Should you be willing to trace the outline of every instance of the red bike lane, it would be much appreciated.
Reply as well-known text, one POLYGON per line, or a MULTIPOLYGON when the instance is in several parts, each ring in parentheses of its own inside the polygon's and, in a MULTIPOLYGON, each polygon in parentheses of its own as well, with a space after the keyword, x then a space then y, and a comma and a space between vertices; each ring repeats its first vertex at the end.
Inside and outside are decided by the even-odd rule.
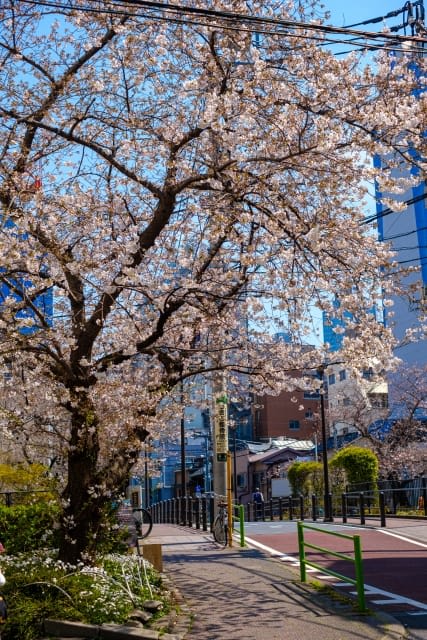
MULTIPOLYGON (((427 544, 410 540, 391 531, 366 528, 334 527, 337 532, 349 536, 360 535, 363 564, 364 580, 367 600, 389 611, 417 611, 427 613, 427 544)), ((297 532, 257 533, 251 530, 249 538, 281 554, 285 562, 299 559, 297 532)), ((354 541, 305 528, 304 533, 305 542, 313 545, 354 557, 354 541)), ((306 559, 347 577, 354 578, 354 564, 349 562, 306 547, 306 559)), ((310 575, 314 578, 331 582, 340 588, 339 579, 327 577, 319 571, 310 570, 310 575)), ((354 586, 344 583, 342 589, 354 590, 354 586)), ((316 526, 314 522, 308 526, 316 526)))

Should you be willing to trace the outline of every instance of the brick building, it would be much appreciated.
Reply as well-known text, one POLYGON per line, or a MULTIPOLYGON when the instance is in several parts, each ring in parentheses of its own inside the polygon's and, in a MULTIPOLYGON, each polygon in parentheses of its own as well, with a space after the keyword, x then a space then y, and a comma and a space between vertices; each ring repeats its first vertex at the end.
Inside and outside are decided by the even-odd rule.
POLYGON ((302 440, 313 440, 320 429, 319 414, 320 396, 318 392, 306 392, 297 390, 292 392, 284 391, 276 396, 256 396, 254 403, 254 440, 257 441, 281 437, 302 440))

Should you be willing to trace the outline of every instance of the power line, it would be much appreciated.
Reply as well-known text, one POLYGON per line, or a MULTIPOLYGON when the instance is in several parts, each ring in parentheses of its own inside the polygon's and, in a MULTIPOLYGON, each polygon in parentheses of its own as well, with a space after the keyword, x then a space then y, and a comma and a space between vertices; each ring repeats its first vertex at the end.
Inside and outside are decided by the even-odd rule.
POLYGON ((406 232, 404 232, 386 237, 383 238, 383 241, 389 241, 405 237, 412 235, 421 231, 427 230, 427 226, 423 226, 423 227, 416 228, 410 231, 406 232))
MULTIPOLYGON (((374 38, 395 39, 396 37, 400 40, 407 40, 407 36, 394 36, 384 33, 368 32, 355 30, 350 31, 348 27, 336 27, 322 24, 308 23, 292 20, 288 20, 255 16, 244 14, 191 7, 164 2, 156 2, 148 0, 108 0, 113 4, 137 6, 159 9, 180 13, 202 15, 206 17, 218 17, 263 25, 268 24, 276 26, 297 27, 310 30, 320 31, 324 33, 332 33, 365 36, 370 36, 374 38)), ((414 6, 419 4, 420 0, 412 5, 414 6)), ((93 2, 98 0, 88 0, 93 2)))
MULTIPOLYGON (((403 41, 411 41, 411 53, 425 53, 423 45, 427 40, 418 38, 414 47, 414 38, 391 36, 387 34, 372 32, 364 32, 348 31, 349 34, 360 33, 360 36, 350 39, 324 38, 325 31, 338 31, 339 28, 301 23, 294 21, 286 21, 287 25, 312 29, 320 32, 318 36, 297 31, 263 30, 258 27, 254 29, 243 25, 248 21, 257 20, 264 23, 266 18, 221 12, 233 16, 233 21, 239 23, 239 27, 222 22, 216 23, 208 22, 209 26, 226 30, 251 33, 270 36, 278 36, 285 35, 297 39, 318 41, 322 46, 328 45, 349 44, 353 49, 341 52, 334 52, 335 56, 342 55, 355 51, 373 51, 380 50, 394 52, 403 41), (372 38, 376 39, 375 43, 370 44, 364 40, 372 38), (385 46, 388 41, 383 38, 391 38, 389 46, 385 46)), ((71 10, 102 15, 121 16, 126 16, 130 18, 139 18, 176 24, 207 27, 206 22, 191 20, 187 17, 177 18, 176 11, 170 15, 159 14, 156 8, 157 13, 129 13, 128 9, 121 9, 126 5, 123 0, 119 2, 110 1, 115 9, 107 8, 105 4, 102 9, 87 5, 83 6, 74 5, 71 0, 67 2, 60 2, 52 0, 20 0, 27 4, 65 10, 71 10)), ((185 13, 197 9, 159 3, 137 2, 127 2, 132 5, 153 4, 162 6, 171 7, 185 13)), ((346 35, 346 27, 339 30, 346 35)), ((153 11, 153 7, 149 6, 147 11, 153 11)), ((86 0, 90 2, 99 0, 86 0)), ((277 20, 278 24, 284 22, 277 20)), ((222 13, 210 11, 210 13, 222 13)))
POLYGON ((399 9, 392 11, 388 13, 383 16, 379 16, 374 18, 365 20, 361 22, 356 23, 349 25, 344 25, 348 28, 353 28, 358 26, 362 26, 372 24, 376 24, 385 20, 392 17, 396 17, 405 11, 404 7, 399 9))
POLYGON ((403 24, 391 28, 391 30, 396 30, 410 26, 414 29, 417 25, 417 23, 424 21, 424 11, 423 0, 417 0, 414 2, 405 2, 405 5, 399 9, 389 12, 383 16, 380 16, 357 23, 350 25, 346 25, 346 28, 353 28, 353 27, 379 23, 391 17, 396 17, 401 14, 409 14, 406 20, 403 24), (413 11, 415 8, 415 17, 413 11))
MULTIPOLYGON (((193 15, 209 20, 218 19, 222 21, 218 26, 224 29, 238 30, 236 26, 231 26, 226 22, 231 21, 239 24, 239 31, 245 25, 245 30, 252 31, 272 36, 283 35, 310 39, 315 37, 288 31, 295 28, 325 34, 357 36, 354 40, 353 46, 370 49, 377 45, 370 45, 363 42, 357 43, 358 39, 370 39, 387 43, 401 44, 409 41, 416 44, 425 44, 427 40, 420 37, 394 35, 383 33, 359 31, 327 25, 272 18, 190 7, 168 3, 152 2, 145 0, 106 0, 102 9, 90 5, 80 6, 76 5, 70 0, 66 2, 60 2, 52 0, 20 0, 31 5, 101 14, 124 15, 131 17, 139 17, 190 24, 207 25, 203 22, 190 22, 188 18, 177 20, 176 15, 186 16, 193 15), (152 12, 147 14, 129 13, 129 7, 140 7, 152 12), (259 27, 267 27, 271 30, 261 32, 259 27), (280 27, 285 27, 286 31, 276 30, 280 27), (256 29, 251 29, 248 25, 255 25, 256 29)), ((347 43, 347 40, 335 40, 331 38, 328 44, 338 44, 347 43)), ((87 0, 87 2, 94 2, 98 4, 98 0, 87 0)), ((324 42, 324 38, 320 39, 324 42)))
MULTIPOLYGON (((362 225, 369 224, 389 215, 396 213, 393 209, 388 207, 373 215, 366 218, 361 222, 362 225)), ((418 196, 404 201, 400 204, 404 204, 410 206, 427 198, 427 194, 426 192, 418 196)))
POLYGON ((409 246, 396 246, 395 245, 394 250, 399 252, 414 251, 423 249, 427 249, 427 245, 423 245, 415 244, 417 245, 409 246))
POLYGON ((413 258, 404 260, 392 261, 392 263, 401 265, 415 262, 416 263, 421 267, 422 266, 427 265, 427 260, 421 260, 417 257, 413 258))

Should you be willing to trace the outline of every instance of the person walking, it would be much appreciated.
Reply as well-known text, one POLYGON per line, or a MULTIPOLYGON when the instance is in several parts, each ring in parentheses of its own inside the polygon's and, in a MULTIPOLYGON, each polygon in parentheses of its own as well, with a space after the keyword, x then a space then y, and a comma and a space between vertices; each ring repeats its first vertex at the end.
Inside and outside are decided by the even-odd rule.
POLYGON ((255 516, 255 520, 258 520, 262 515, 262 506, 264 502, 264 498, 262 493, 258 487, 256 487, 252 497, 254 505, 255 516))

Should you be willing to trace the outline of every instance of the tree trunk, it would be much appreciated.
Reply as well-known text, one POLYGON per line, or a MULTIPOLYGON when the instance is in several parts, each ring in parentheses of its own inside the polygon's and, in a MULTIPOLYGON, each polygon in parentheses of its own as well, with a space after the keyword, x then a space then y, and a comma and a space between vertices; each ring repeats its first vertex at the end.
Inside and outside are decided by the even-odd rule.
POLYGON ((84 564, 93 563, 101 550, 99 542, 104 541, 109 523, 107 516, 110 512, 111 501, 127 482, 131 468, 139 456, 141 442, 148 433, 144 428, 137 429, 131 440, 122 443, 122 448, 111 450, 109 459, 100 461, 98 422, 89 401, 86 397, 81 403, 80 409, 75 409, 72 416, 71 438, 68 456, 67 484, 62 495, 63 505, 60 527, 59 560, 74 565, 83 560, 84 564))
POLYGON ((70 453, 68 461, 68 473, 69 481, 64 493, 64 507, 60 527, 59 560, 75 565, 80 561, 89 562, 96 556, 96 534, 99 530, 103 519, 103 506, 106 500, 104 496, 97 493, 95 487, 97 483, 96 462, 92 451, 86 451, 70 453))
POLYGON ((67 484, 63 493, 63 509, 60 526, 59 560, 75 565, 80 561, 89 562, 96 556, 96 537, 102 523, 106 495, 98 469, 100 447, 99 443, 97 419, 90 402, 87 397, 80 397, 79 406, 75 407, 72 416, 70 445, 68 455, 68 463, 67 484))

